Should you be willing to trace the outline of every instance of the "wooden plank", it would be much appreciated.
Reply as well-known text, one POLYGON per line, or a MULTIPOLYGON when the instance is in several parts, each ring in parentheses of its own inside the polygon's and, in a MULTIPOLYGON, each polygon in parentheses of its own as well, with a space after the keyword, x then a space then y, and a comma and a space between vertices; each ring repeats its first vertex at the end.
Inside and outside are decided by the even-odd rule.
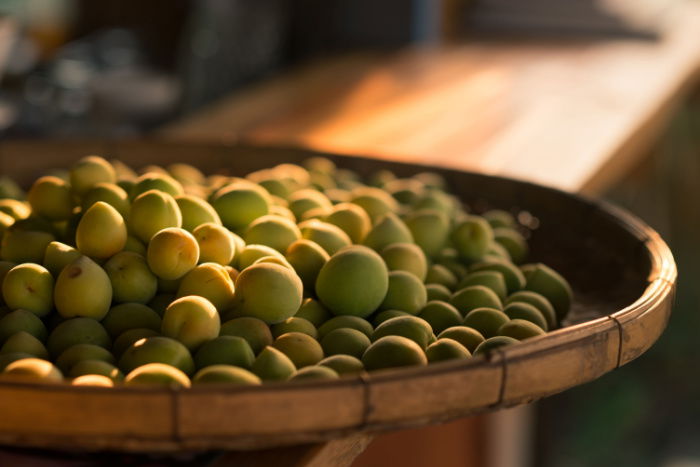
POLYGON ((674 105, 697 79, 700 66, 700 41, 696 40, 700 24, 700 3, 687 1, 676 3, 661 23, 662 39, 656 42, 635 40, 585 41, 557 43, 472 41, 461 45, 406 50, 398 53, 354 55, 297 70, 266 83, 244 90, 189 118, 164 129, 161 134, 170 138, 202 140, 249 140, 271 143, 298 143, 325 150, 347 153, 371 153, 383 158, 425 162, 523 178, 572 191, 601 192, 634 165, 644 147, 658 135, 674 105))
POLYGON ((268 385, 262 388, 255 387, 235 393, 225 386, 186 391, 179 395, 178 402, 180 423, 178 435, 185 440, 188 446, 206 448, 224 438, 244 438, 239 444, 248 448, 273 441, 279 437, 297 432, 301 438, 307 432, 342 430, 363 424, 365 391, 362 383, 345 381, 348 384, 326 385, 306 384, 268 385), (202 407, 215 407, 217 410, 202 410, 202 407), (321 410, 309 410, 310 407, 326 407, 321 410), (280 418, 279 413, 284 413, 286 417, 280 418))
POLYGON ((0 385, 0 439, 2 445, 32 445, 38 447, 57 448, 61 446, 74 446, 77 438, 81 439, 81 448, 91 450, 114 447, 116 439, 127 450, 151 449, 158 450, 162 447, 171 445, 168 439, 172 436, 174 423, 171 394, 164 391, 130 391, 119 388, 77 388, 65 385, 7 384, 0 385), (42 440, 36 443, 26 441, 38 438, 42 440), (14 414, 23 414, 15 418, 14 414))
POLYGON ((618 354, 620 347, 620 331, 616 323, 611 318, 602 318, 598 320, 577 326, 584 326, 586 331, 581 332, 574 327, 567 327, 571 332, 580 336, 580 341, 568 337, 565 344, 556 341, 562 337, 558 331, 553 331, 549 345, 542 344, 539 349, 541 353, 540 364, 535 372, 524 356, 522 348, 503 349, 506 362, 503 401, 507 406, 535 400, 525 388, 537 389, 537 399, 564 390, 560 381, 567 380, 570 388, 596 378, 618 367, 618 354), (594 339, 587 334, 587 329, 595 328, 594 339))
POLYGON ((390 465, 405 467, 422 467, 429 466, 452 467, 481 467, 486 465, 486 434, 484 427, 487 416, 477 415, 440 425, 435 425, 412 429, 378 434, 364 452, 358 456, 354 466, 369 467, 383 467, 390 465))
POLYGON ((372 439, 372 435, 362 434, 351 436, 313 445, 302 445, 258 451, 237 451, 229 452, 213 463, 212 467, 234 466, 239 467, 264 467, 282 465, 293 467, 325 467, 329 466, 340 467, 350 466, 356 457, 363 452, 372 439))

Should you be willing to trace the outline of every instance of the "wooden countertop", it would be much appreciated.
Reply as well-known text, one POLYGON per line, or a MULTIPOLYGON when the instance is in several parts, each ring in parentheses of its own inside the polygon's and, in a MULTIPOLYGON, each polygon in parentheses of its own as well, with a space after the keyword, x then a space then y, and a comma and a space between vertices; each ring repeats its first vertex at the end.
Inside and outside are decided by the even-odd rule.
MULTIPOLYGON (((647 151, 663 130, 676 105, 696 85, 700 69, 700 2, 680 1, 663 18, 660 41, 612 40, 555 42, 469 40, 459 45, 407 49, 389 53, 360 53, 311 64, 244 89, 158 132, 170 139, 275 143, 296 143, 322 150, 449 166, 520 178, 576 192, 598 195, 621 178, 647 151)), ((285 448, 254 454, 231 453, 221 465, 239 461, 245 465, 271 465, 269 459, 287 459, 294 465, 349 465, 369 442, 369 437, 357 437, 312 447, 285 448)))
POLYGON ((660 41, 608 40, 566 42, 469 41, 461 45, 409 49, 391 53, 361 53, 312 64, 242 90, 163 130, 161 134, 170 138, 202 140, 242 140, 269 143, 297 143, 335 152, 375 154, 380 157, 466 168, 527 179, 572 191, 599 192, 624 173, 661 131, 673 106, 696 80, 700 66, 700 3, 684 1, 663 17, 664 34, 660 41))

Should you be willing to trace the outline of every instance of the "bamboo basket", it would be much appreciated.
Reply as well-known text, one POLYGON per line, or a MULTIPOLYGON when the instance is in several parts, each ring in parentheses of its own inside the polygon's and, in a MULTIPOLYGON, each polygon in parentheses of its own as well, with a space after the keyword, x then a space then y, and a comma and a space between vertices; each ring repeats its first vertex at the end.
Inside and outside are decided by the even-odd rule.
MULTIPOLYGON (((326 440, 356 433, 396 429, 434 423, 533 401, 592 380, 627 363, 644 353, 663 332, 671 311, 677 272, 670 250, 657 233, 629 213, 607 204, 529 183, 461 171, 359 157, 323 154, 343 166, 365 174, 383 168, 405 175, 432 169, 445 177, 452 191, 476 210, 499 207, 514 212, 528 212, 539 220, 540 227, 532 232, 530 260, 546 262, 569 279, 576 295, 567 327, 491 353, 488 357, 416 368, 389 370, 334 381, 278 383, 255 387, 206 386, 180 390, 157 388, 99 388, 13 383, 0 383, 0 444, 32 447, 65 449, 166 452, 217 449, 255 449, 326 440)), ((192 163, 206 172, 239 174, 285 162, 297 162, 316 153, 305 149, 172 143, 153 141, 115 142, 0 142, 0 172, 26 184, 49 169, 67 166, 87 153, 117 158, 134 167, 179 161, 192 163)))

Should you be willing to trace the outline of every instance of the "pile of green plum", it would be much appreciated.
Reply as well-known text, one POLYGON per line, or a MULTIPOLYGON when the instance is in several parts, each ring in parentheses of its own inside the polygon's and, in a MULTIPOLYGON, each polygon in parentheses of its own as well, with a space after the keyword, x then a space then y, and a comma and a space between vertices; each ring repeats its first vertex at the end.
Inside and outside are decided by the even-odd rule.
POLYGON ((70 382, 75 385, 164 385, 184 387, 202 383, 259 384, 271 381, 336 378, 368 371, 476 357, 557 328, 570 309, 572 292, 564 277, 542 263, 528 263, 527 231, 509 211, 491 210, 477 216, 447 191, 443 178, 429 171, 403 179, 384 169, 363 182, 357 174, 319 156, 297 164, 283 164, 240 177, 203 174, 192 165, 147 166, 137 173, 120 162, 88 155, 69 169, 37 178, 26 194, 6 178, 0 182, 0 283, 2 287, 0 315, 0 381, 70 382))

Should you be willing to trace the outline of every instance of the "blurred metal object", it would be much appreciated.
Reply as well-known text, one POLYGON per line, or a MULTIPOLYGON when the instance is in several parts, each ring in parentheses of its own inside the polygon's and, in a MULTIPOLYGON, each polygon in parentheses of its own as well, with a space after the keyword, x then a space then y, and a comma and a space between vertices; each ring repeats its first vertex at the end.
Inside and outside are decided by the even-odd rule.
POLYGON ((179 83, 174 77, 153 71, 147 68, 142 67, 129 69, 118 69, 102 73, 99 79, 93 80, 90 84, 90 89, 98 108, 108 109, 117 118, 127 120, 131 119, 136 122, 147 122, 174 110, 180 91, 179 83))
POLYGON ((17 30, 17 26, 15 22, 12 18, 5 16, 0 16, 0 76, 2 76, 7 61, 10 55, 10 53, 15 42, 17 30))
POLYGON ((288 4, 282 0, 259 0, 254 2, 234 0, 202 0, 195 3, 182 49, 181 73, 185 85, 181 105, 182 111, 188 111, 225 94, 240 85, 273 69, 281 64, 285 39, 288 4))
MULTIPOLYGON (((64 45, 55 52, 50 61, 32 64, 28 70, 12 76, 13 84, 0 95, 0 130, 11 136, 49 136, 76 137, 80 136, 125 137, 139 135, 173 115, 180 95, 180 87, 176 76, 155 70, 144 56, 141 43, 133 32, 124 29, 112 28, 102 30, 64 45)), ((20 58, 22 51, 15 49, 15 54, 20 58)), ((21 38, 30 43, 31 39, 26 35, 21 38)))
MULTIPOLYGON (((17 36, 17 24, 10 16, 0 16, 0 81, 4 75, 6 68, 12 49, 15 44, 17 36)), ((16 108, 11 101, 0 95, 0 132, 2 132, 16 121, 17 113, 16 108)))

